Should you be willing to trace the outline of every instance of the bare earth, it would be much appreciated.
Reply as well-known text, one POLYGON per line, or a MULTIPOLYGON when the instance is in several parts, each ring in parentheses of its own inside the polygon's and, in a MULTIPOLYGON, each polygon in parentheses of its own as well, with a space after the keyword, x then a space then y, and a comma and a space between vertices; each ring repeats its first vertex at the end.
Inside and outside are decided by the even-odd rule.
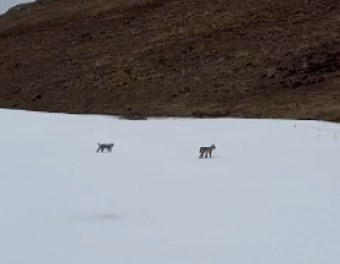
POLYGON ((139 0, 41 0, 36 3, 18 7, 0 17, 0 107, 59 112, 111 114, 118 115, 218 117, 222 116, 268 118, 316 119, 340 121, 340 3, 336 0, 209 0, 139 0))

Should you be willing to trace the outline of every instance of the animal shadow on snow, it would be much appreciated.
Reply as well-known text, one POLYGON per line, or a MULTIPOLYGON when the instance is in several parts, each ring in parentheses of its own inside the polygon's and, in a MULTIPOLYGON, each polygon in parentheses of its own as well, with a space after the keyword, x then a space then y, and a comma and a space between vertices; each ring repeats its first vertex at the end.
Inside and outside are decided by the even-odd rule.
POLYGON ((86 221, 84 222, 88 221, 92 222, 93 221, 115 221, 121 218, 119 215, 108 213, 96 213, 92 214, 88 213, 89 214, 84 214, 70 215, 68 218, 68 220, 75 221, 79 221, 81 222, 86 221))
POLYGON ((219 155, 213 155, 212 157, 204 158, 195 157, 197 158, 195 159, 202 160, 207 160, 216 159, 220 159, 223 157, 219 155))

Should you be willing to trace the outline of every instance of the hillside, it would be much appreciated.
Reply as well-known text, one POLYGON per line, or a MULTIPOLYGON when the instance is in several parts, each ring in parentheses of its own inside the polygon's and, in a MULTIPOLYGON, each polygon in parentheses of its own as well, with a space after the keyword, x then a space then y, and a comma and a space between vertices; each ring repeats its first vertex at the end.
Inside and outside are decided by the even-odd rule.
POLYGON ((59 112, 127 115, 136 114, 150 116, 186 116, 205 117, 218 116, 308 119, 340 120, 340 7, 337 0, 247 0, 240 1, 202 0, 119 0, 115 1, 103 0, 41 0, 36 3, 13 9, 0 18, 0 107, 59 112))

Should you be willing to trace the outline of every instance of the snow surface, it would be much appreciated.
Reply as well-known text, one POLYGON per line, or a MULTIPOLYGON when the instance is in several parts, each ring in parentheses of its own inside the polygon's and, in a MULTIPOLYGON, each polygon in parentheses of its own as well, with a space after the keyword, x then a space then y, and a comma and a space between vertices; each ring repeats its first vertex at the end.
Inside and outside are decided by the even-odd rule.
POLYGON ((88 264, 173 263, 292 264, 340 264, 340 181, 339 164, 340 142, 340 125, 323 122, 223 119, 203 120, 179 119, 136 121, 120 120, 106 116, 83 116, 0 110, 0 161, 0 264, 88 264), (199 146, 210 146, 213 142, 217 146, 212 159, 198 159, 199 146), (112 142, 116 143, 112 153, 96 153, 97 142, 112 142))

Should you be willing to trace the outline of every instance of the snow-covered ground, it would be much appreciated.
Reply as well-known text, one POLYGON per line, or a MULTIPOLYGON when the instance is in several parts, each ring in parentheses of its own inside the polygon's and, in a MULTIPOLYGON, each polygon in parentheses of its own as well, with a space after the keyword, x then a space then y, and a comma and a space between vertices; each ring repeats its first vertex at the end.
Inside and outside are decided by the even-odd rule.
POLYGON ((322 122, 223 119, 205 120, 180 119, 137 121, 120 120, 103 116, 83 116, 0 110, 0 263, 7 264, 131 264, 172 263, 293 264, 340 264, 340 125, 322 122), (217 147, 212 159, 198 159, 198 147, 213 144, 217 147), (112 153, 96 153, 97 142, 112 142, 116 143, 112 153))

